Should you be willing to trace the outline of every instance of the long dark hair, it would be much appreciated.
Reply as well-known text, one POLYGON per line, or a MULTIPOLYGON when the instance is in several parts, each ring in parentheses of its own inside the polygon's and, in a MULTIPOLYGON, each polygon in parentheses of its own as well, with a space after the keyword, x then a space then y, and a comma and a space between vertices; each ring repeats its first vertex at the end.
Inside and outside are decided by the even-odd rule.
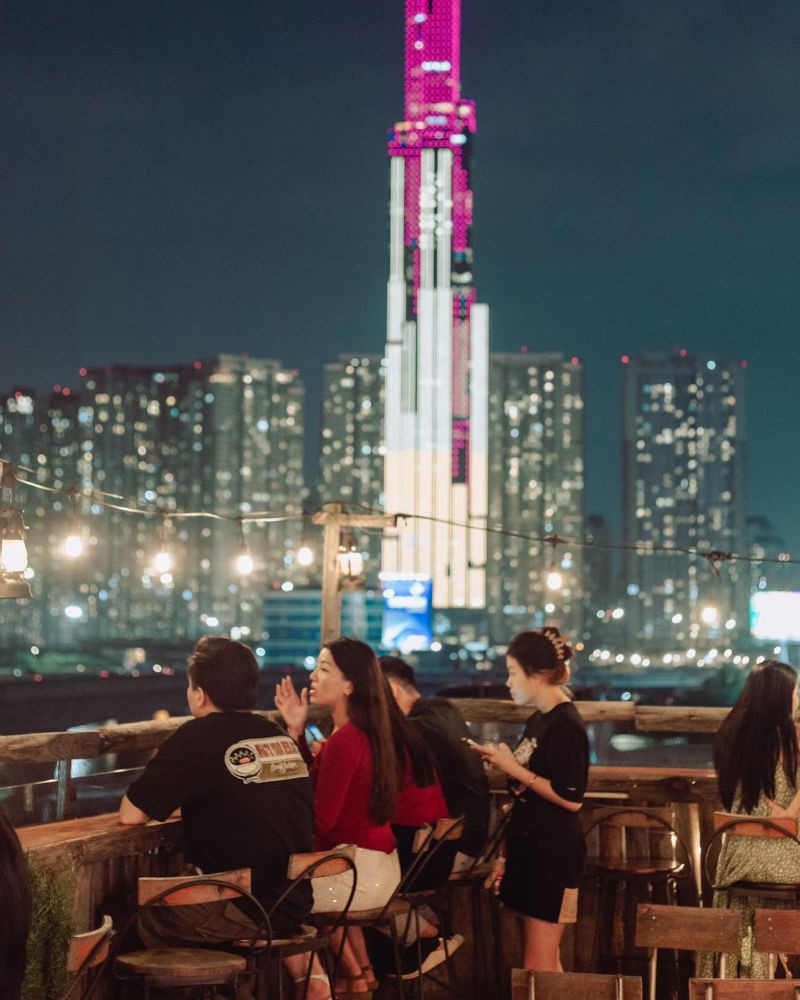
POLYGON ((392 735, 398 761, 404 762, 408 758, 411 766, 414 784, 419 787, 426 787, 434 784, 437 779, 436 767, 431 749, 414 724, 410 722, 397 705, 386 678, 382 673, 386 687, 392 735))
POLYGON ((754 666, 738 699, 721 726, 714 744, 714 760, 722 803, 727 811, 732 808, 736 791, 740 788, 741 810, 746 813, 752 812, 762 793, 769 798, 774 797, 776 769, 780 761, 790 786, 795 787, 798 761, 798 743, 792 717, 792 701, 797 682, 797 673, 791 666, 776 660, 766 660, 754 666))
POLYGON ((390 714, 391 693, 380 669, 375 653, 365 642, 348 637, 340 637, 323 645, 330 653, 336 665, 352 686, 352 692, 346 701, 349 720, 368 737, 372 756, 373 775, 369 811, 370 819, 379 824, 389 822, 394 814, 397 794, 401 786, 403 757, 399 756, 390 714))
POLYGON ((0 906, 0 999, 5 1000, 17 1000, 25 974, 27 941, 31 921, 32 905, 26 861, 18 838, 5 813, 0 806, 0 898, 3 902, 0 906))

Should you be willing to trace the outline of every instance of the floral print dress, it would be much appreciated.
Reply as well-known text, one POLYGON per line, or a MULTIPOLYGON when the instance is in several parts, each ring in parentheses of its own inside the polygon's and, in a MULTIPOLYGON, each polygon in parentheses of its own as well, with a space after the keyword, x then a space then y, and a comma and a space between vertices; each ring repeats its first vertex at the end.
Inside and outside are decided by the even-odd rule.
MULTIPOLYGON (((726 977, 761 979, 769 978, 769 955, 755 951, 753 947, 753 927, 755 910, 759 908, 796 909, 798 904, 754 896, 730 896, 725 887, 740 881, 749 881, 782 884, 800 883, 800 847, 793 840, 730 835, 725 838, 717 864, 716 884, 721 887, 714 895, 713 906, 738 910, 741 916, 739 955, 726 955, 726 977)), ((775 774, 775 804, 785 808, 790 804, 800 786, 800 768, 793 787, 787 779, 780 763, 775 774)), ((699 957, 698 974, 706 978, 714 973, 713 955, 704 954, 699 957)), ((763 792, 750 815, 768 818, 772 808, 763 792)), ((732 807, 732 813, 742 813, 738 791, 732 807)))

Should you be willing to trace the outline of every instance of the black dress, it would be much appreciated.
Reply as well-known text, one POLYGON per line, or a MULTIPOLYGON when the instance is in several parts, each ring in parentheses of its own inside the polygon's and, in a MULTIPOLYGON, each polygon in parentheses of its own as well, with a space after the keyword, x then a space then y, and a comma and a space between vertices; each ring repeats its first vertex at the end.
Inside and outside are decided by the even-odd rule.
MULTIPOLYGON (((548 801, 513 780, 509 787, 514 799, 506 840, 506 870, 500 887, 500 898, 506 905, 520 914, 552 923, 567 923, 576 921, 578 888, 586 852, 579 814, 548 801)), ((571 702, 563 702, 546 713, 535 713, 528 721, 523 735, 514 752, 517 761, 534 773, 550 781, 555 792, 568 801, 581 802, 586 788, 589 755, 586 731, 579 713, 571 702)))

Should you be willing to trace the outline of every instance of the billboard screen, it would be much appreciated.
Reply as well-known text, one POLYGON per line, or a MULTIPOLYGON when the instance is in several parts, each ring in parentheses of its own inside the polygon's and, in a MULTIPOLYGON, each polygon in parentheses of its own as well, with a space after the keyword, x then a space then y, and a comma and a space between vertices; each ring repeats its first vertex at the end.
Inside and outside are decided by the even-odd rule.
POLYGON ((382 576, 383 592, 383 614, 382 645, 387 648, 396 649, 403 653, 429 649, 432 638, 432 582, 429 577, 401 574, 386 574, 382 576))
POLYGON ((759 639, 780 642, 800 642, 800 591, 763 591, 752 594, 750 602, 750 630, 753 637, 759 639))

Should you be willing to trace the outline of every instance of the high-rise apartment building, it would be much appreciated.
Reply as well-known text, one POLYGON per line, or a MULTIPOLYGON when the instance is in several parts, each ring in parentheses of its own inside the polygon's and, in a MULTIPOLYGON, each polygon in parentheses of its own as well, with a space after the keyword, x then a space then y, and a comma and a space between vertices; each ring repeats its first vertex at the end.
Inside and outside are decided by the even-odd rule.
MULTIPOLYGON (((386 362, 380 355, 355 356, 345 353, 324 367, 323 407, 319 472, 319 502, 339 500, 377 511, 384 506, 384 465, 385 447, 383 433, 386 362)), ((365 576, 369 585, 377 586, 381 563, 381 533, 355 531, 358 548, 365 553, 365 576)))
POLYGON ((623 392, 624 540, 630 548, 625 557, 625 581, 628 595, 627 616, 630 640, 650 642, 656 647, 679 648, 732 635, 747 626, 748 567, 733 561, 720 565, 718 579, 705 559, 655 550, 660 546, 693 548, 741 553, 747 551, 745 477, 744 363, 690 355, 684 350, 671 354, 646 355, 634 360, 625 357, 623 392))
POLYGON ((584 497, 584 425, 582 367, 577 358, 567 359, 558 354, 491 354, 489 405, 489 524, 510 534, 490 533, 487 582, 492 640, 499 642, 520 630, 555 623, 573 637, 579 637, 583 613, 584 590, 582 549, 574 546, 544 543, 517 536, 555 536, 577 540, 583 537, 584 497))
POLYGON ((405 0, 405 116, 390 133, 390 246, 386 357, 385 490, 387 510, 419 515, 388 535, 383 546, 383 570, 432 576, 434 606, 444 608, 481 608, 485 606, 487 479, 488 308, 478 303, 474 284, 471 234, 473 201, 470 183, 471 141, 476 128, 475 104, 460 97, 460 0, 405 0))
POLYGON ((263 590, 294 580, 300 570, 294 561, 302 530, 304 391, 297 374, 272 361, 224 355, 186 365, 80 369, 82 384, 75 395, 63 389, 48 398, 19 391, 1 399, 0 457, 33 467, 41 482, 77 492, 72 499, 23 491, 35 598, 13 628, 35 641, 68 643, 94 639, 193 639, 208 632, 237 630, 242 636, 261 633, 263 590), (119 506, 135 506, 151 513, 147 516, 100 505, 86 495, 94 488, 116 495, 119 506), (70 559, 62 551, 63 538, 74 529, 83 537, 84 555, 70 559), (234 565, 243 537, 254 564, 251 575, 237 575, 234 565), (256 514, 288 514, 291 519, 239 525, 235 519, 256 514), (169 517, 179 510, 223 513, 234 520, 169 517), (154 556, 166 546, 174 565, 158 569, 154 556))

